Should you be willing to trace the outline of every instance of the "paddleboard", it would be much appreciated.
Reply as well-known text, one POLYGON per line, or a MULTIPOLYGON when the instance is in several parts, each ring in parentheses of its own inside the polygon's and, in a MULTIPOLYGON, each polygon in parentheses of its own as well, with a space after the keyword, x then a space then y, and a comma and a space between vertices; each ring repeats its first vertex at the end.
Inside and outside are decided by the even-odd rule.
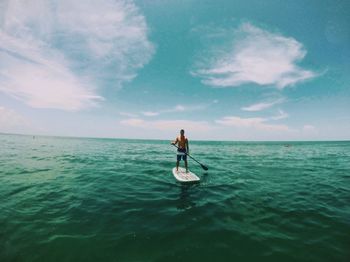
POLYGON ((186 169, 181 167, 178 168, 178 171, 176 171, 176 167, 174 167, 172 171, 174 176, 175 177, 177 181, 184 183, 191 182, 196 182, 200 181, 200 178, 193 173, 189 171, 186 174, 186 169))

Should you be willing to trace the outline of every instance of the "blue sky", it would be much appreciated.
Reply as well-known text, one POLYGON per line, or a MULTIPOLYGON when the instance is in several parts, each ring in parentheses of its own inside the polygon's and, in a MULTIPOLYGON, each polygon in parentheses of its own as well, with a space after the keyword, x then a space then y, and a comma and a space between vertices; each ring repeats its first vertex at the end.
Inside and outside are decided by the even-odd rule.
POLYGON ((30 6, 27 1, 0 0, 0 132, 51 135, 132 138, 173 139, 181 128, 185 129, 189 139, 201 140, 350 140, 350 29, 350 1, 223 1, 190 1, 144 0, 126 1, 110 0, 70 1, 32 0, 30 6))

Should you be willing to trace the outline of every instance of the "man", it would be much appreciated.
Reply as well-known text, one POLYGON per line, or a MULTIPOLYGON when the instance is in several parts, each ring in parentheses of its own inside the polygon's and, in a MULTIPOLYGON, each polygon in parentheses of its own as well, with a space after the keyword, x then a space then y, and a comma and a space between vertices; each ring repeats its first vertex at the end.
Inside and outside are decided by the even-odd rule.
POLYGON ((185 132, 182 128, 180 131, 180 136, 179 136, 170 144, 175 145, 177 144, 178 149, 177 152, 177 156, 176 169, 178 172, 179 163, 182 157, 185 163, 186 173, 188 172, 188 168, 187 157, 186 153, 189 154, 189 147, 188 140, 184 135, 185 132))

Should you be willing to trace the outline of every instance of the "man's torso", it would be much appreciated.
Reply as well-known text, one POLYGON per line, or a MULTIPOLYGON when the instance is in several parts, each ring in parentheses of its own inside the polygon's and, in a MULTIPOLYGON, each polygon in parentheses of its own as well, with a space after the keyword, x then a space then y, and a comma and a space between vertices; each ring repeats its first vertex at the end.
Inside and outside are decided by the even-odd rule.
POLYGON ((178 140, 178 147, 182 149, 186 149, 187 138, 184 136, 180 136, 176 139, 178 140))

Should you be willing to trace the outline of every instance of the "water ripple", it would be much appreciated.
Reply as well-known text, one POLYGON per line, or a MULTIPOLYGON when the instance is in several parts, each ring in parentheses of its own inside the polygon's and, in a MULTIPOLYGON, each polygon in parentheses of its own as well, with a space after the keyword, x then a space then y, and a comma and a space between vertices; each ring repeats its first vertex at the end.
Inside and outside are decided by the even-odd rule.
POLYGON ((190 159, 190 169, 201 177, 200 184, 184 185, 175 182, 171 170, 175 163, 175 156, 167 141, 153 141, 57 138, 16 136, 0 136, 2 145, 0 149, 1 179, 0 198, 0 240, 3 244, 0 253, 0 261, 85 261, 89 260, 116 261, 209 261, 254 260, 327 261, 331 258, 335 261, 345 261, 350 255, 348 250, 350 225, 350 190, 348 186, 350 175, 350 142, 292 142, 288 148, 282 143, 191 142, 191 153, 210 169, 206 172, 190 159))

